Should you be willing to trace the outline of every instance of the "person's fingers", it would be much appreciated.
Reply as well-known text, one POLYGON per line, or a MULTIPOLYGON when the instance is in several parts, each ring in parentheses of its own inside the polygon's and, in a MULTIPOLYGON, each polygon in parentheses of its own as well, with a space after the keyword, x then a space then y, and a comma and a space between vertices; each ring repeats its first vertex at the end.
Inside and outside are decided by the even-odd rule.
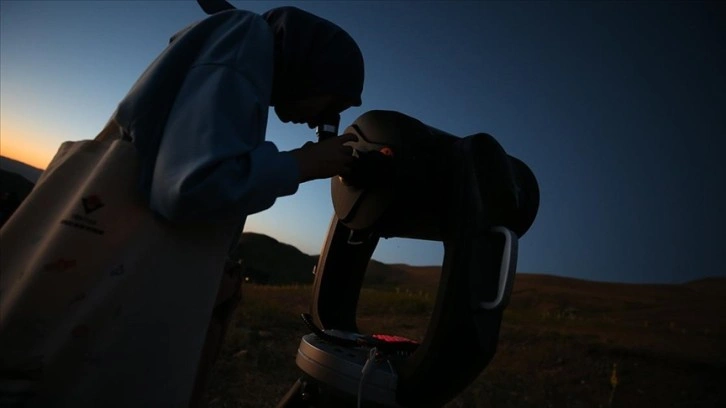
POLYGON ((352 141, 356 141, 358 140, 358 136, 354 134, 350 133, 346 133, 341 135, 337 138, 340 143, 344 143, 352 141))

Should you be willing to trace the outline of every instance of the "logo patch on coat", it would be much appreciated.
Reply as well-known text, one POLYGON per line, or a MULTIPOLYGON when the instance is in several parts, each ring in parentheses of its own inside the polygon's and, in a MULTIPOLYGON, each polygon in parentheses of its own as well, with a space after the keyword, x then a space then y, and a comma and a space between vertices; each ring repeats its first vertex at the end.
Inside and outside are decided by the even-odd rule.
POLYGON ((94 194, 86 197, 83 197, 82 200, 83 207, 86 214, 89 214, 101 208, 105 205, 98 196, 94 194))

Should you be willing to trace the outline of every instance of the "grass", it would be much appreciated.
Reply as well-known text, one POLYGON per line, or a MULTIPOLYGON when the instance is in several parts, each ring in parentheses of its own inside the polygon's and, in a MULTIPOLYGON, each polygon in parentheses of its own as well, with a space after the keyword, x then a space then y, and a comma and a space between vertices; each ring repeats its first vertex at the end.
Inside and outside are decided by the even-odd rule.
MULTIPOLYGON (((693 302, 680 303, 683 310, 672 307, 677 296, 646 297, 636 291, 628 298, 621 289, 592 286, 603 297, 598 300, 579 291, 562 289, 558 292, 542 282, 534 282, 518 276, 512 303, 505 313, 498 350, 492 362, 466 390, 448 404, 445 408, 482 407, 709 407, 726 406, 726 337, 723 296, 695 293, 693 302), (711 309, 710 319, 700 319, 699 306, 711 309)), ((294 363, 299 339, 308 332, 298 315, 308 310, 311 294, 310 286, 273 287, 244 284, 242 303, 238 309, 213 374, 205 407, 274 407, 301 373, 294 363)), ((435 299, 430 290, 369 289, 362 290, 358 313, 359 328, 365 332, 380 331, 418 339, 423 337, 435 299)))

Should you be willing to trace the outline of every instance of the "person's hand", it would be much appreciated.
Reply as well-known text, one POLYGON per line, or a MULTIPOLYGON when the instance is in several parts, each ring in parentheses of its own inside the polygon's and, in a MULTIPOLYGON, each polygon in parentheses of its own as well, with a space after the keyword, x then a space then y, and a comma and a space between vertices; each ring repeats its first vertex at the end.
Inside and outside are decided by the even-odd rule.
POLYGON ((301 147, 290 152, 295 157, 298 162, 300 173, 300 182, 306 182, 311 180, 329 178, 338 175, 344 175, 349 173, 353 164, 356 159, 353 155, 353 147, 344 145, 345 143, 357 140, 357 136, 350 134, 344 134, 339 136, 323 140, 316 143, 309 142, 301 147))

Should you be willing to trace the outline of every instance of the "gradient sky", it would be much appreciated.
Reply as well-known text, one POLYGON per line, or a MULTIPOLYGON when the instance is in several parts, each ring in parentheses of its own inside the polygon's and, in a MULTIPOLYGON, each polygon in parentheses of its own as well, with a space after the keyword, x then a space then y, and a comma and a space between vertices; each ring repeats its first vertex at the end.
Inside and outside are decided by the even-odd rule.
MULTIPOLYGON (((260 13, 279 5, 295 5, 333 21, 348 31, 358 42, 366 60, 366 80, 362 106, 342 113, 342 129, 364 112, 373 109, 397 110, 457 136, 483 132, 492 133, 509 153, 525 161, 537 175, 541 191, 541 208, 533 227, 520 241, 519 271, 560 275, 602 281, 678 283, 707 276, 726 276, 726 226, 724 185, 726 144, 726 3, 625 2, 343 1, 264 2, 231 1, 237 7, 260 13)), ((195 1, 1 1, 0 11, 0 154, 43 168, 62 141, 93 138, 142 71, 165 46, 171 33, 205 16, 195 1)), ((332 211, 328 180, 303 184, 296 195, 279 199, 270 210, 250 216, 245 230, 265 233, 315 255, 324 241, 332 211)), ((440 265, 444 249, 441 243, 398 239, 382 240, 373 257, 383 262, 440 265)), ((316 136, 305 126, 282 124, 271 110, 267 135, 282 150, 293 149, 316 136)))

